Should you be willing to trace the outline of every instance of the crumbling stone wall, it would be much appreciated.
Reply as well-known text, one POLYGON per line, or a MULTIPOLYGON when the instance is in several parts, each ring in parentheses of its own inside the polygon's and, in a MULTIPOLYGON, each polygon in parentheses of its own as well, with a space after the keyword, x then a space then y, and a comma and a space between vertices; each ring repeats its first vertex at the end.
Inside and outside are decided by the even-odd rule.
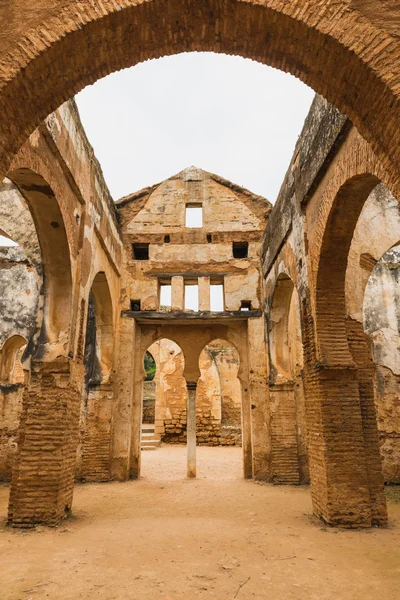
MULTIPOLYGON (((27 343, 31 344, 34 336, 37 332, 39 305, 41 301, 42 268, 40 250, 35 227, 30 213, 18 190, 8 180, 0 186, 0 229, 9 235, 18 246, 0 246, 0 312, 3 316, 0 325, 0 481, 10 481, 17 445, 17 439, 25 377, 21 360, 27 343), (22 338, 18 343, 19 350, 12 350, 11 364, 7 364, 7 346, 16 337, 22 338), (12 367, 13 373, 9 372, 12 367)), ((23 361, 27 379, 30 365, 29 357, 23 361)))
MULTIPOLYGON (((280 272, 285 271, 291 278, 299 294, 300 318, 304 352, 303 378, 306 401, 307 438, 314 512, 331 524, 340 523, 350 527, 359 526, 384 525, 387 521, 373 385, 375 370, 367 337, 363 330, 362 321, 350 317, 346 294, 346 271, 352 239, 363 207, 370 193, 379 182, 390 183, 377 158, 349 121, 322 99, 316 97, 296 147, 292 161, 267 227, 264 248, 264 266, 267 299, 271 294, 280 272)), ((358 303, 363 297, 353 291, 352 295, 358 303)))
MULTIPOLYGON (((40 522, 54 523, 68 513, 71 503, 78 438, 79 406, 83 388, 83 366, 89 291, 100 273, 111 297, 111 317, 104 331, 110 335, 118 320, 119 266, 122 247, 118 231, 115 209, 96 160, 81 125, 74 103, 69 102, 47 118, 26 143, 15 158, 6 182, 0 190, 6 201, 2 210, 0 226, 22 247, 29 262, 26 266, 31 278, 35 278, 36 292, 26 293, 27 286, 18 298, 32 310, 28 320, 23 309, 19 310, 20 321, 26 331, 27 349, 24 355, 24 367, 27 371, 26 386, 19 389, 23 401, 9 394, 2 405, 3 424, 8 433, 3 453, 9 466, 15 453, 18 412, 21 414, 18 432, 19 446, 14 460, 9 516, 10 522, 18 526, 28 526, 40 522), (33 471, 37 470, 37 464, 52 465, 42 478, 43 487, 35 487, 33 471), (43 432, 53 444, 39 444, 43 432)), ((84 477, 102 480, 109 478, 110 464, 112 384, 109 379, 100 383, 101 389, 92 393, 87 405, 85 442, 81 465, 84 477)), ((6 311, 12 315, 18 305, 15 301, 6 311)), ((106 354, 112 357, 112 349, 108 340, 106 354)), ((15 331, 18 319, 8 322, 15 331)))

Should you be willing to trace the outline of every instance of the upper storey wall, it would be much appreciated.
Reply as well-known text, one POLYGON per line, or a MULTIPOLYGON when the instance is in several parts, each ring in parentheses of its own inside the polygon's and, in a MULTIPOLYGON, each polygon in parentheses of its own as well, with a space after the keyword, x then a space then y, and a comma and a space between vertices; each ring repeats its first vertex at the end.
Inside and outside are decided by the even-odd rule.
POLYGON ((239 310, 243 300, 251 301, 253 309, 261 307, 260 262, 260 248, 262 236, 271 207, 268 201, 216 176, 192 167, 163 182, 119 201, 118 208, 121 216, 120 223, 124 246, 126 274, 124 308, 129 308, 129 299, 141 299, 141 310, 158 310, 158 280, 163 276, 219 276, 224 278, 225 310, 239 310), (186 206, 202 206, 202 226, 192 228, 185 225, 186 206), (136 243, 149 243, 149 260, 135 260, 131 245, 136 243), (233 253, 233 242, 248 242, 248 255, 244 258, 234 258, 233 253))
POLYGON ((87 206, 97 234, 101 239, 114 262, 118 265, 121 247, 115 206, 102 172, 100 165, 95 157, 93 149, 88 140, 84 129, 74 100, 70 100, 62 105, 59 109, 47 117, 40 129, 43 134, 60 161, 66 176, 78 199, 87 206))

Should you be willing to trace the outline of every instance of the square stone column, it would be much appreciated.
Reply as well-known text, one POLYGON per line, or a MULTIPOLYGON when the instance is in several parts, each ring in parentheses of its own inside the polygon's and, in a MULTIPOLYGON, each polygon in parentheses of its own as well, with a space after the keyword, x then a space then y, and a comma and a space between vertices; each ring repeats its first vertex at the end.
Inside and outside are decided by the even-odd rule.
POLYGON ((187 389, 188 393, 187 400, 187 478, 196 478, 196 396, 197 382, 191 382, 187 381, 187 389))
POLYGON ((181 276, 173 276, 171 280, 171 307, 172 311, 180 311, 184 310, 184 278, 181 276))
POLYGON ((199 295, 199 311, 210 311, 210 277, 198 277, 199 295))

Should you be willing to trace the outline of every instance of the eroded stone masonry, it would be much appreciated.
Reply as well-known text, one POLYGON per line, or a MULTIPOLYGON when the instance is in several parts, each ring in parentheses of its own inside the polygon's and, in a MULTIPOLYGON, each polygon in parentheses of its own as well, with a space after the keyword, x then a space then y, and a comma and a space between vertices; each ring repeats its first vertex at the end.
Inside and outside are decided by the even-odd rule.
POLYGON ((16 244, 0 247, 1 324, 0 333, 0 480, 10 482, 9 524, 26 528, 38 523, 55 524, 71 513, 74 481, 136 480, 140 475, 142 450, 157 450, 160 443, 188 445, 187 477, 196 476, 196 445, 241 445, 243 456, 243 476, 282 485, 310 484, 315 514, 329 524, 353 528, 387 524, 384 484, 400 484, 400 210, 386 166, 347 118, 317 95, 297 144, 276 204, 192 165, 164 181, 114 202, 81 124, 74 100, 68 101, 41 123, 15 156, 0 190, 0 232, 16 244))

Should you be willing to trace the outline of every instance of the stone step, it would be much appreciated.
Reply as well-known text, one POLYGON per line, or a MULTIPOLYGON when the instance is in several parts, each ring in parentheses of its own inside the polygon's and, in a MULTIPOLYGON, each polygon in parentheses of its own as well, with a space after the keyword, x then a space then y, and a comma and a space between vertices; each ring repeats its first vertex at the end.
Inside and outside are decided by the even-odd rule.
POLYGON ((142 437, 141 444, 141 448, 143 449, 152 448, 150 447, 156 448, 160 446, 161 442, 161 440, 159 439, 143 439, 142 437))
POLYGON ((143 440, 158 440, 160 439, 158 435, 157 436, 154 432, 152 433, 144 433, 143 431, 141 438, 143 440))
POLYGON ((142 433, 154 433, 155 429, 155 427, 154 425, 150 425, 144 424, 146 425, 142 425, 142 433))

